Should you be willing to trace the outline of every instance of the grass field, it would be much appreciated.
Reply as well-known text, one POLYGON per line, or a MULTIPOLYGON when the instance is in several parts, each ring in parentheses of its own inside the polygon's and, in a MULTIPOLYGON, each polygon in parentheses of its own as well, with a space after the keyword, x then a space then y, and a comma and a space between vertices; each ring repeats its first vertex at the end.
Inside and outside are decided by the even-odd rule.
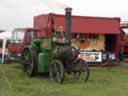
POLYGON ((4 65, 0 65, 0 96, 127 96, 128 94, 128 65, 124 65, 116 67, 104 68, 91 68, 90 80, 88 82, 84 83, 85 82, 75 80, 71 78, 67 78, 62 85, 57 84, 48 80, 47 78, 40 76, 39 76, 32 78, 27 77, 23 71, 22 73, 21 66, 18 64, 12 64, 8 65, 6 64, 4 65))

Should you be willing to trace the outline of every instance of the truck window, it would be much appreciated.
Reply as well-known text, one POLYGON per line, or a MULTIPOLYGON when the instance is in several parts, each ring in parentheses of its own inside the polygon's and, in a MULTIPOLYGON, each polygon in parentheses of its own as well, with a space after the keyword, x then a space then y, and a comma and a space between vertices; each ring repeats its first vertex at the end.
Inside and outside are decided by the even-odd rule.
POLYGON ((21 43, 23 41, 24 37, 24 30, 14 30, 12 33, 12 38, 11 42, 14 43, 21 43))
POLYGON ((30 43, 30 42, 34 37, 38 36, 37 32, 33 31, 31 31, 27 33, 27 42, 30 43))
POLYGON ((29 44, 32 39, 31 32, 28 32, 27 35, 27 41, 29 44))
POLYGON ((31 33, 32 37, 32 38, 38 36, 37 32, 32 31, 31 33))

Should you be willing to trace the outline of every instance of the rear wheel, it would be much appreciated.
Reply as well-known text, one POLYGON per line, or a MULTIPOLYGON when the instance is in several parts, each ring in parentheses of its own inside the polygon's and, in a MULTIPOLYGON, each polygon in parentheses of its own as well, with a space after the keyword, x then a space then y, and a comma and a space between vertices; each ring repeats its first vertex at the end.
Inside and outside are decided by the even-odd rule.
POLYGON ((50 65, 49 68, 49 75, 50 79, 55 81, 60 84, 63 83, 64 77, 64 68, 63 63, 59 60, 53 60, 50 65))
POLYGON ((36 72, 37 68, 37 54, 35 49, 30 48, 25 50, 24 51, 22 57, 23 55, 23 68, 24 70, 30 77, 35 75, 37 71, 36 72))

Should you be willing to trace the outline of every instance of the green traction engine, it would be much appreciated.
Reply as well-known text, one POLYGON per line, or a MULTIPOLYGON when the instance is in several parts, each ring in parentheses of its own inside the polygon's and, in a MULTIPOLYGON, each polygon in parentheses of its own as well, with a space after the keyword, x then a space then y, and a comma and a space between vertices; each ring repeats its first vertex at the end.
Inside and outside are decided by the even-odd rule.
POLYGON ((26 46, 25 47, 22 53, 22 63, 24 71, 30 76, 34 76, 38 73, 49 73, 49 75, 50 79, 55 81, 58 83, 62 83, 64 79, 65 73, 72 74, 75 79, 82 79, 86 81, 88 80, 89 76, 89 71, 87 63, 83 60, 79 58, 79 49, 74 48, 76 47, 71 46, 70 34, 71 30, 71 8, 67 8, 65 9, 66 15, 65 14, 66 24, 66 29, 65 36, 63 36, 60 40, 58 36, 57 38, 55 37, 60 35, 58 34, 62 34, 65 32, 60 32, 56 34, 54 34, 49 38, 36 38, 33 40, 32 40, 30 45, 26 46))

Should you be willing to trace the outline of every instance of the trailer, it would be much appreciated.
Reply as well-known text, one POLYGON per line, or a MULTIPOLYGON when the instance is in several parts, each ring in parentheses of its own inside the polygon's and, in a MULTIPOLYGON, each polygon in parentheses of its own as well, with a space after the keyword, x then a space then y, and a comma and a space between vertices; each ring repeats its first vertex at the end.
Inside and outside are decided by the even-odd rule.
MULTIPOLYGON (((120 33, 120 18, 101 17, 80 16, 73 16, 71 17, 72 23, 70 27, 71 27, 71 32, 72 46, 76 47, 74 48, 80 49, 80 52, 79 57, 83 59, 91 66, 109 66, 118 65, 120 64, 119 60, 121 47, 120 44, 120 38, 121 40, 120 33)), ((39 15, 34 17, 34 28, 40 29, 41 33, 41 37, 47 38, 51 36, 54 29, 56 31, 61 30, 65 32, 66 30, 65 22, 64 17, 65 19, 64 15, 56 14, 52 14, 45 14, 39 15)), ((66 33, 65 34, 66 36, 66 33)))

